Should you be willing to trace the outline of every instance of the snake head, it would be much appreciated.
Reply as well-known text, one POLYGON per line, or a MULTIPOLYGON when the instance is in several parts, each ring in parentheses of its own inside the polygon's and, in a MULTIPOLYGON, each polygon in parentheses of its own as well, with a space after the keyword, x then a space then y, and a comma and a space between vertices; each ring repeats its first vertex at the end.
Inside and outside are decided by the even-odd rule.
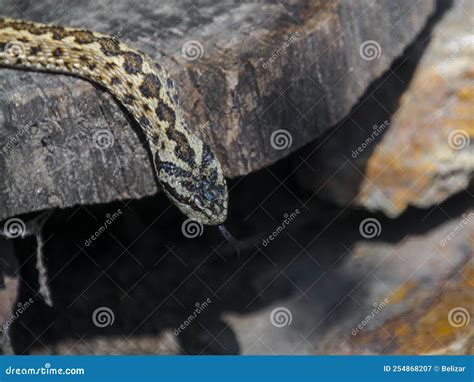
POLYGON ((158 154, 155 157, 155 164, 160 182, 166 194, 185 215, 192 219, 207 225, 217 225, 221 224, 226 220, 227 214, 227 209, 228 193, 225 179, 220 164, 208 146, 200 142, 201 150, 195 150, 195 154, 193 162, 183 163, 181 166, 171 162, 158 154))

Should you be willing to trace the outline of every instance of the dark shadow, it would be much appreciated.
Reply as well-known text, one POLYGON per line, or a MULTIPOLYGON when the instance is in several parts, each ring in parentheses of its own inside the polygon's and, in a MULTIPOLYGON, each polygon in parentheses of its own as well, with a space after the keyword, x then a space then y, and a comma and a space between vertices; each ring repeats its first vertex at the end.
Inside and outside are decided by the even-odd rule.
MULTIPOLYGON (((260 238, 240 236, 251 244, 241 253, 241 259, 228 255, 232 252, 214 228, 206 227, 201 237, 189 239, 182 236, 181 223, 184 219, 173 209, 164 211, 168 202, 162 197, 148 198, 125 206, 121 203, 60 211, 48 224, 45 237, 49 238, 46 250, 54 307, 49 309, 33 291, 37 288, 34 259, 34 246, 31 241, 24 241, 24 264, 21 273, 23 279, 20 302, 33 296, 36 302, 13 324, 14 349, 21 354, 46 345, 53 347, 56 341, 68 339, 74 343, 98 337, 138 338, 157 335, 167 329, 175 332, 208 298, 211 302, 177 335, 183 354, 239 354, 240 348, 233 330, 221 318, 227 312, 250 314, 295 294, 331 314, 331 319, 320 326, 325 330, 337 325, 339 318, 356 308, 346 294, 355 288, 365 275, 355 272, 348 273, 340 271, 356 242, 364 241, 359 232, 359 224, 362 219, 375 216, 384 228, 376 241, 384 243, 399 243, 408 235, 422 235, 447 221, 446 213, 452 218, 460 216, 470 204, 472 196, 467 192, 455 196, 431 210, 410 209, 402 216, 395 220, 361 211, 344 212, 340 209, 316 204, 307 210, 303 209, 294 221, 267 246, 260 238), (113 325, 101 328, 93 324, 93 312, 100 307, 108 307, 114 312, 115 320, 113 325), (120 208, 124 213, 88 247, 84 242, 107 219, 106 214, 115 212, 120 208), (317 288, 311 287, 318 279, 317 288)), ((249 230, 269 235, 284 220, 280 211, 292 212, 301 205, 268 171, 247 177, 234 188, 236 195, 253 194, 254 200, 262 200, 268 189, 277 189, 273 196, 253 213, 256 203, 234 205, 233 214, 250 216, 241 232, 249 230), (274 220, 267 212, 274 213, 274 220)), ((232 219, 231 223, 235 228, 238 222, 232 219)), ((363 287, 356 291, 364 295, 363 287)), ((112 344, 109 351, 115 351, 112 344)))

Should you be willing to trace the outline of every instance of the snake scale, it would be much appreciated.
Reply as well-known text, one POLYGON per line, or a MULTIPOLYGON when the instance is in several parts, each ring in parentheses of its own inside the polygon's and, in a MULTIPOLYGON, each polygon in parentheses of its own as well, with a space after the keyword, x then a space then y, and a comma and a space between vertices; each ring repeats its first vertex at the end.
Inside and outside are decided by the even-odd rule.
POLYGON ((225 221, 227 212, 228 191, 220 164, 210 148, 197 137, 187 126, 182 113, 174 84, 161 66, 143 53, 129 47, 114 38, 87 30, 69 28, 7 18, 0 18, 0 66, 69 74, 81 77, 104 87, 130 112, 143 131, 152 154, 157 177, 165 193, 180 210, 190 218, 203 224, 218 225, 225 221))

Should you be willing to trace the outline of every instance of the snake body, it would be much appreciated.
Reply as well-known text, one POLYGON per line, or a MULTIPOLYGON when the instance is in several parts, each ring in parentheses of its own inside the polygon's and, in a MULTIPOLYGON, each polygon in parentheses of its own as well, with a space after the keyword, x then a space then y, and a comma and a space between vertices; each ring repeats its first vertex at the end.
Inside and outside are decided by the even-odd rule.
POLYGON ((81 77, 104 87, 129 111, 144 132, 152 154, 157 177, 165 193, 186 216, 203 224, 218 225, 226 220, 228 194, 225 180, 220 164, 210 148, 197 137, 187 126, 182 114, 174 84, 161 66, 143 53, 129 47, 114 38, 92 31, 49 25, 28 21, 5 18, 0 18, 0 66, 69 74, 81 77))

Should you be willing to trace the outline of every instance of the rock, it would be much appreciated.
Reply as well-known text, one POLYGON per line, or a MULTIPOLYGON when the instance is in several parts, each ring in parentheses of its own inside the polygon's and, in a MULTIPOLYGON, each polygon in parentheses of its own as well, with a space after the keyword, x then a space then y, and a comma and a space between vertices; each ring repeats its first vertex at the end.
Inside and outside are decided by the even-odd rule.
MULTIPOLYGON (((147 53, 165 67, 175 80, 188 123, 195 132, 211 145, 229 177, 247 174, 275 162, 322 134, 345 116, 374 79, 381 75, 420 31, 435 8, 435 0, 414 3, 410 0, 377 2, 366 0, 355 3, 341 0, 332 2, 308 0, 281 4, 270 1, 259 2, 207 1, 191 4, 186 1, 147 2, 131 7, 129 1, 90 1, 70 4, 66 7, 56 0, 34 3, 2 0, 1 15, 92 29, 114 36, 147 53)), ((1 68, 0 73, 0 144, 2 149, 0 159, 0 220, 23 213, 55 207, 101 203, 119 199, 137 198, 156 193, 158 189, 143 138, 136 126, 108 93, 83 80, 65 76, 1 68), (115 144, 106 149, 94 145, 94 135, 99 129, 113 135, 115 144)))
POLYGON ((468 187, 474 171, 474 115, 472 108, 474 101, 474 72, 472 66, 474 47, 471 26, 473 22, 472 9, 459 0, 435 27, 432 33, 423 35, 421 44, 417 44, 406 53, 379 82, 369 89, 368 93, 351 114, 322 140, 311 147, 303 154, 309 166, 301 169, 298 176, 303 187, 323 198, 344 206, 350 203, 374 211, 381 211, 391 217, 399 216, 410 205, 425 208, 438 204, 450 196, 468 187), (416 66, 414 58, 421 54, 422 58, 416 66))
MULTIPOLYGON (((285 269, 285 274, 295 285, 294 294, 254 312, 238 313, 226 313, 225 320, 235 332, 243 354, 445 354, 470 354, 474 332, 472 322, 474 300, 472 289, 474 270, 471 260, 473 255, 474 213, 471 209, 451 222, 445 223, 422 235, 408 234, 405 238, 391 242, 384 240, 397 231, 399 238, 404 230, 397 229, 402 222, 390 224, 388 220, 376 220, 380 227, 372 239, 363 238, 347 249, 350 256, 341 261, 342 254, 319 243, 318 253, 329 251, 338 256, 327 270, 307 282, 285 269)), ((304 267, 311 268, 311 262, 307 262, 306 256, 299 256, 290 267, 299 269, 299 275, 305 274, 304 267)), ((353 236, 349 229, 344 231, 346 236, 353 236)), ((267 289, 273 288, 273 283, 265 284, 267 289)), ((307 248, 307 253, 312 253, 312 248, 307 248)))
MULTIPOLYGON (((55 350, 56 354, 72 355, 141 355, 146 354, 151 355, 155 354, 164 355, 175 355, 179 353, 179 347, 173 334, 165 331, 158 336, 136 336, 128 338, 122 336, 112 337, 100 337, 88 338, 87 340, 75 339, 62 341, 56 345, 55 350)), ((50 351, 46 348, 37 348, 31 353, 35 355, 49 355, 50 351)))
POLYGON ((9 354, 13 354, 13 350, 10 338, 10 328, 23 310, 28 308, 32 301, 18 301, 19 289, 20 281, 18 275, 18 262, 15 258, 11 246, 10 242, 0 237, 0 276, 1 280, 0 285, 0 344, 1 354, 5 355, 9 354))

